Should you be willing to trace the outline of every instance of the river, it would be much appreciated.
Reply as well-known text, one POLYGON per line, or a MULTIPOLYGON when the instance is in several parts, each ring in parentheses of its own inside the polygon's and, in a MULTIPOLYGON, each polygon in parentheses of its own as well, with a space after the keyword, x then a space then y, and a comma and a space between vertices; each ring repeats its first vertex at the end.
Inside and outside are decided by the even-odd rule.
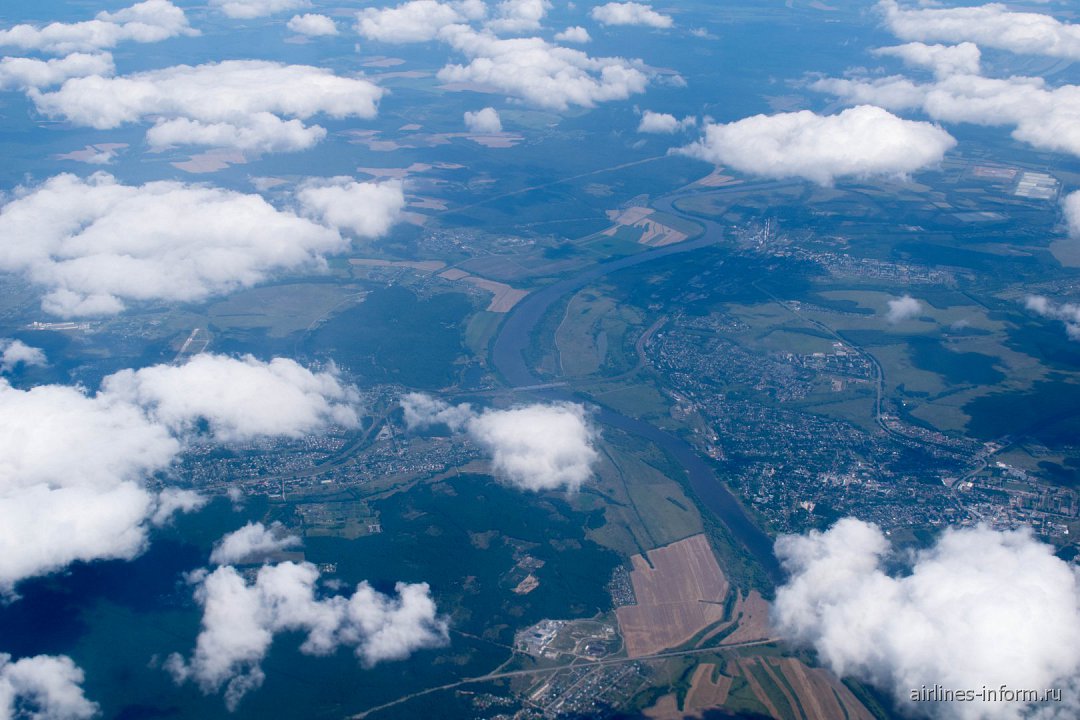
MULTIPOLYGON (((493 345, 491 361, 494 367, 510 386, 519 387, 538 385, 545 381, 535 374, 524 357, 534 329, 554 303, 610 273, 673 255, 692 252, 718 242, 723 236, 723 229, 717 224, 698 217, 688 217, 672 205, 679 196, 669 196, 653 204, 657 209, 683 217, 705 227, 705 233, 696 239, 597 264, 531 294, 514 308, 502 325, 493 345)), ((621 414, 609 408, 602 408, 597 417, 601 424, 614 427, 647 440, 663 448, 685 470, 690 485, 699 500, 722 522, 774 581, 779 581, 781 572, 772 549, 773 540, 755 524, 717 475, 714 468, 686 441, 645 421, 621 414)), ((565 390, 548 390, 543 393, 549 397, 569 396, 565 390)))

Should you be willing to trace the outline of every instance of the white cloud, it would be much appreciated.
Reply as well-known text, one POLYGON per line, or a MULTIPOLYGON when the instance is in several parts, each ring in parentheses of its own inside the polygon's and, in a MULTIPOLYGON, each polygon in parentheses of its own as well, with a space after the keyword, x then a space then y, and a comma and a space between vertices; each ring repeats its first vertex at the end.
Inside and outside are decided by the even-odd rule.
MULTIPOLYGON (((63 316, 90 316, 120 312, 126 303, 156 300, 195 301, 265 281, 279 271, 322 267, 325 254, 344 251, 350 243, 335 229, 271 206, 261 196, 174 182, 154 182, 139 186, 122 185, 110 175, 97 173, 85 179, 63 173, 34 188, 24 190, 0 209, 0 236, 21 238, 21 242, 0 245, 0 269, 21 273, 48 291, 44 299, 45 310, 63 316)), ((335 208, 334 199, 305 184, 298 200, 305 210, 320 209, 324 220, 366 237, 382 233, 401 207, 400 188, 393 183, 335 185, 351 205, 347 211, 335 208)))
POLYGON ((47 574, 80 560, 134 558, 146 544, 147 520, 155 511, 155 496, 142 483, 152 473, 166 469, 180 450, 179 442, 160 426, 149 421, 139 408, 123 403, 115 403, 106 395, 88 396, 80 389, 51 385, 23 391, 0 382, 0 594, 10 595, 21 579, 47 574))
POLYGON ((1080 191, 1075 191, 1065 196, 1063 203, 1063 208, 1070 236, 1074 239, 1080 240, 1080 191))
POLYGON ((153 147, 188 144, 209 145, 259 151, 305 149, 326 135, 320 126, 305 127, 300 121, 322 113, 334 118, 374 118, 383 90, 366 79, 337 76, 327 69, 254 60, 239 60, 193 66, 182 65, 117 77, 91 76, 67 80, 58 90, 46 93, 33 89, 29 93, 38 111, 48 116, 63 118, 77 125, 106 129, 152 119, 155 124, 146 137, 153 147))
POLYGON ((919 42, 912 42, 903 45, 879 48, 873 51, 874 55, 897 57, 910 66, 930 69, 939 77, 945 77, 956 74, 980 74, 981 53, 977 45, 969 42, 949 46, 943 45, 929 45, 919 42))
POLYGON ((250 586, 231 565, 194 575, 195 597, 204 610, 202 626, 193 655, 189 661, 174 653, 165 664, 177 682, 193 679, 207 695, 225 689, 226 706, 233 711, 246 693, 259 687, 265 678, 261 665, 276 634, 287 632, 307 633, 301 652, 326 656, 342 646, 351 647, 367 667, 385 660, 403 659, 416 650, 448 644, 448 622, 438 615, 427 584, 396 584, 396 597, 381 594, 362 582, 351 596, 318 597, 316 587, 320 575, 314 565, 289 563, 263 566, 250 586))
POLYGON ((1080 304, 1072 303, 1058 304, 1043 296, 1032 295, 1025 298, 1025 308, 1041 316, 1059 320, 1065 325, 1066 333, 1069 339, 1080 341, 1080 304))
POLYGON ((0 339, 0 373, 10 373, 20 365, 26 367, 47 365, 47 359, 45 353, 40 348, 32 347, 17 339, 0 339))
POLYGON ((921 107, 926 98, 928 86, 919 84, 905 77, 895 75, 877 79, 843 78, 823 78, 815 81, 809 86, 814 90, 835 95, 844 99, 847 103, 855 105, 874 105, 895 111, 912 109, 921 107))
POLYGON ((194 35, 199 34, 190 27, 183 10, 166 0, 147 0, 115 12, 99 12, 94 20, 74 23, 53 22, 43 27, 22 24, 0 31, 0 45, 59 54, 94 51, 114 47, 125 40, 143 43, 157 42, 180 35, 194 35))
MULTIPOLYGON (((468 62, 464 64, 448 64, 436 75, 441 82, 496 91, 546 109, 565 110, 572 106, 591 107, 600 102, 624 99, 645 90, 653 73, 639 60, 628 60, 616 57, 594 58, 580 51, 552 44, 539 37, 500 38, 486 25, 481 31, 469 24, 485 18, 486 6, 477 0, 443 3, 432 0, 413 0, 395 7, 381 9, 367 8, 358 15, 357 31, 367 39, 395 43, 412 43, 439 40, 465 56, 468 62)), ((515 1, 505 6, 525 13, 524 8, 532 8, 526 16, 532 16, 547 6, 515 1)))
POLYGON ((970 41, 982 46, 1005 50, 1016 53, 1080 59, 1080 25, 1062 23, 1051 16, 1039 13, 1009 11, 1006 5, 996 3, 971 7, 907 9, 902 7, 894 0, 882 0, 878 6, 884 11, 887 26, 898 37, 905 40, 932 41, 955 43, 970 41))
POLYGON ((561 489, 575 491, 593 475, 592 467, 600 457, 594 446, 599 432, 592 426, 582 405, 566 402, 517 406, 506 410, 487 410, 477 413, 467 404, 455 406, 419 393, 411 393, 401 399, 407 425, 412 429, 443 423, 453 430, 464 429, 472 439, 490 454, 496 474, 520 489, 534 491, 561 489))
POLYGON ((606 4, 594 7, 589 14, 592 18, 605 25, 640 25, 658 28, 670 28, 674 24, 671 17, 657 12, 652 9, 651 5, 634 2, 610 2, 606 4))
POLYGON ((379 183, 360 183, 346 176, 326 179, 313 179, 302 184, 297 192, 297 199, 303 211, 308 215, 327 225, 363 238, 372 238, 384 235, 398 219, 406 204, 401 181, 390 181, 379 183))
POLYGON ((0 90, 39 88, 60 84, 70 78, 94 75, 111 75, 115 70, 111 53, 73 53, 64 57, 46 60, 18 57, 5 57, 0 60, 0 90))
POLYGON ((466 111, 464 114, 464 122, 469 132, 481 134, 493 134, 502 132, 502 126, 500 117, 497 111, 491 107, 487 107, 477 111, 466 111))
POLYGON ((31 718, 35 720, 88 720, 98 714, 98 706, 86 699, 81 686, 84 680, 84 673, 69 657, 40 655, 12 661, 10 655, 0 653, 0 718, 11 720, 18 718, 31 718))
POLYGON ((591 37, 586 29, 580 26, 571 26, 558 33, 554 37, 555 41, 559 42, 580 43, 586 43, 591 41, 591 37))
POLYGON ((423 393, 409 393, 402 397, 400 403, 402 407, 406 426, 410 429, 421 429, 435 425, 445 425, 455 431, 461 430, 476 414, 468 403, 452 406, 445 402, 423 393))
POLYGON ((956 142, 948 133, 933 124, 902 119, 878 107, 858 106, 830 116, 821 116, 809 111, 754 116, 728 124, 706 124, 704 139, 679 150, 684 154, 744 172, 769 177, 801 177, 828 186, 837 178, 850 176, 861 178, 886 175, 903 175, 937 164, 956 142))
POLYGON ((169 468, 200 418, 211 428, 207 439, 221 441, 319 432, 331 423, 355 423, 356 390, 343 386, 333 373, 312 373, 290 360, 278 359, 269 363, 216 356, 198 356, 183 366, 156 366, 108 375, 95 395, 82 388, 46 385, 19 391, 0 379, 0 594, 11 595, 19 581, 59 570, 74 562, 101 559, 132 559, 145 548, 149 526, 163 524, 173 512, 195 509, 203 500, 189 491, 169 488, 158 494, 147 487, 146 479, 169 468))
POLYGON ((277 358, 265 363, 250 356, 238 358, 201 353, 182 365, 157 365, 137 370, 123 370, 106 377, 101 388, 110 396, 141 407, 153 421, 180 435, 192 432, 196 423, 205 421, 212 437, 223 442, 239 442, 261 437, 301 437, 332 425, 351 427, 358 423, 359 396, 354 388, 342 384, 333 368, 325 372, 313 372, 289 359, 277 358))
POLYGON ((293 32, 309 36, 332 36, 338 34, 338 29, 333 19, 327 16, 318 14, 305 14, 292 17, 287 24, 287 28, 293 32))
MULTIPOLYGON (((1053 555, 1053 548, 1034 539, 1029 530, 1000 532, 983 527, 946 530, 933 546, 914 555, 908 572, 892 576, 882 569, 890 547, 877 526, 846 518, 824 533, 780 537, 775 549, 790 577, 777 591, 773 615, 775 627, 795 642, 814 647, 822 661, 840 676, 855 676, 892 692, 898 703, 907 710, 955 720, 1013 720, 1038 714, 1022 702, 911 702, 911 690, 938 685, 951 689, 1050 688, 1075 685, 1080 668, 1080 582, 1077 571, 1053 555)), ((1072 718, 1080 708, 1067 701, 1039 708, 1041 718, 1072 718)))
POLYGON ((415 43, 435 40, 444 27, 482 18, 486 12, 486 6, 481 2, 470 2, 442 3, 435 0, 413 0, 391 8, 364 8, 357 16, 357 32, 366 39, 389 43, 415 43))
POLYGON ((209 123, 183 118, 159 121, 147 131, 146 138, 149 145, 157 150, 186 145, 230 148, 256 154, 299 151, 309 149, 323 140, 326 135, 325 129, 319 126, 306 126, 298 119, 284 120, 271 113, 255 113, 245 118, 243 126, 227 122, 209 123))
POLYGON ((953 75, 928 84, 916 84, 905 78, 893 77, 875 80, 861 79, 826 79, 815 82, 812 88, 839 96, 848 102, 870 102, 894 109, 920 108, 933 118, 945 122, 963 122, 989 126, 1014 125, 1012 137, 1042 149, 1067 152, 1080 157, 1080 86, 1071 85, 1049 88, 1043 79, 1017 76, 1004 79, 989 78, 972 75, 953 75))
POLYGON ((243 527, 224 536, 215 546, 210 557, 210 562, 217 565, 243 564, 263 560, 269 556, 287 549, 299 546, 302 542, 298 536, 288 534, 282 524, 275 522, 268 528, 261 523, 249 522, 243 527))
POLYGON ((565 110, 571 106, 592 107, 599 102, 624 99, 633 94, 643 92, 649 83, 649 75, 642 63, 618 58, 593 58, 581 51, 550 44, 538 37, 501 39, 485 32, 477 32, 466 26, 455 25, 447 28, 440 36, 471 61, 465 65, 448 65, 438 72, 438 79, 447 83, 472 83, 492 88, 537 106, 554 110, 565 110))
POLYGON ((906 294, 899 298, 888 300, 887 305, 886 319, 890 324, 895 324, 918 317, 922 314, 923 310, 922 302, 906 294))
POLYGON ((549 0, 503 0, 496 5, 494 17, 486 23, 485 27, 495 33, 520 33, 540 29, 542 21, 551 7, 549 0))
POLYGON ((226 16, 233 19, 252 19, 271 15, 277 13, 308 7, 310 3, 306 0, 210 0, 210 6, 218 9, 226 16))
POLYGON ((200 509, 208 503, 208 499, 195 491, 177 488, 167 487, 157 494, 154 511, 150 518, 151 526, 160 527, 169 524, 175 515, 182 513, 190 513, 200 509))
POLYGON ((576 490, 592 476, 592 465, 600 458, 593 445, 597 433, 588 423, 583 405, 568 403, 548 405, 531 405, 498 411, 489 409, 470 422, 468 427, 471 436, 491 453, 495 470, 517 487, 534 491, 557 489, 576 490))
POLYGON ((697 121, 695 117, 686 117, 680 121, 673 115, 645 110, 637 129, 638 133, 671 134, 695 126, 697 121))

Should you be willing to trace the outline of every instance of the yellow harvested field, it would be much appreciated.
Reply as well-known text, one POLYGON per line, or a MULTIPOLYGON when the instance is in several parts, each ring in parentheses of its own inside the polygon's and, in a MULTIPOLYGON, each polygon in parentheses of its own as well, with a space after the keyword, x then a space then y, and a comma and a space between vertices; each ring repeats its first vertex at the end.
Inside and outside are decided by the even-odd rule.
POLYGON ((500 313, 506 313, 528 294, 528 291, 514 288, 503 283, 473 276, 468 276, 463 280, 490 292, 494 295, 486 311, 500 313))
POLYGON ((640 555, 633 556, 631 578, 637 604, 618 608, 616 614, 629 656, 638 657, 655 653, 687 642, 697 633, 724 619, 724 601, 729 590, 728 582, 717 562, 706 537, 700 534, 648 552, 648 560, 640 555))
POLYGON ((450 281, 455 281, 469 276, 468 272, 455 268, 451 268, 439 273, 439 276, 450 281))
POLYGON ((734 177, 723 174, 723 167, 717 166, 710 174, 700 179, 693 184, 706 187, 721 187, 742 182, 734 177))
POLYGON ((772 716, 781 720, 833 720, 837 718, 847 718, 851 720, 872 720, 873 716, 859 700, 830 672, 822 668, 810 668, 796 658, 751 657, 734 661, 730 668, 746 679, 759 702, 767 708, 772 716), (780 709, 773 700, 783 698, 784 710, 780 709), (763 687, 762 682, 769 684, 769 688, 763 687))
POLYGON ((684 702, 683 713, 689 715, 700 716, 702 711, 722 706, 726 702, 732 683, 732 678, 715 672, 718 666, 708 663, 703 663, 697 667, 692 678, 691 685, 684 702), (712 680, 715 673, 716 679, 712 680))
POLYGON ((705 663, 696 668, 691 681, 691 686, 680 709, 677 697, 674 692, 660 697, 654 705, 644 710, 642 715, 653 720, 685 720, 689 718, 703 718, 705 711, 722 707, 727 700, 733 679, 720 673, 716 680, 712 679, 717 667, 715 664, 705 663))
POLYGON ((524 595, 529 593, 536 589, 540 584, 539 580, 534 575, 530 574, 520 582, 512 591, 513 592, 520 595, 524 595))
POLYGON ((652 208, 641 206, 632 206, 621 211, 617 210, 607 211, 608 217, 617 225, 634 225, 655 212, 652 208))
POLYGON ((644 232, 638 243, 653 247, 658 247, 681 242, 688 237, 686 234, 669 227, 666 225, 646 219, 636 225, 644 228, 644 232))
POLYGON ((606 236, 613 237, 617 233, 619 228, 625 226, 641 228, 644 232, 638 242, 651 247, 657 247, 680 242, 686 239, 688 235, 649 218, 655 211, 651 208, 640 206, 632 206, 623 210, 606 211, 614 225, 601 233, 606 236))
POLYGON ((756 590, 752 590, 745 598, 740 596, 734 607, 732 615, 733 619, 737 624, 737 629, 723 640, 722 644, 728 645, 772 638, 772 631, 769 621, 769 605, 756 590))
POLYGON ((446 263, 439 261, 393 261, 378 259, 354 258, 349 261, 352 265, 360 267, 384 267, 407 268, 421 272, 436 272, 441 277, 450 281, 463 281, 490 292, 493 296, 486 310, 495 313, 506 313, 528 294, 527 290, 518 289, 504 283, 475 276, 456 268, 446 268, 446 263))
POLYGON ((652 720, 682 720, 685 716, 679 709, 677 697, 674 693, 670 693, 661 697, 650 707, 643 710, 643 716, 652 720))
POLYGON ((873 716, 848 688, 844 685, 830 672, 822 668, 809 668, 800 661, 792 658, 783 658, 780 662, 784 674, 798 695, 808 720, 829 720, 836 717, 846 717, 852 720, 870 720, 873 716))

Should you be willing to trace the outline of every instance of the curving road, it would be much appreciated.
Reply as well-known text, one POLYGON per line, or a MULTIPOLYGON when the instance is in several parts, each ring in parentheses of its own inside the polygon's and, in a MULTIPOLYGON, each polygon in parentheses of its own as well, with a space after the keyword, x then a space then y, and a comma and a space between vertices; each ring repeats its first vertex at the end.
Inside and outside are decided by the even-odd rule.
MULTIPOLYGON (((723 237, 723 229, 718 223, 682 213, 673 204, 687 193, 676 193, 657 200, 653 207, 704 226, 705 232, 696 239, 597 264, 574 275, 534 292, 515 307, 502 325, 492 346, 491 364, 511 387, 518 388, 541 386, 545 381, 536 375, 525 359, 534 329, 550 308, 563 297, 583 288, 608 274, 677 254, 689 253, 716 243, 723 237)), ((690 484, 698 498, 729 530, 774 580, 780 580, 780 568, 772 550, 772 539, 754 523, 717 475, 714 469, 695 449, 682 439, 645 421, 623 415, 604 407, 597 416, 600 422, 638 436, 664 448, 685 470, 690 484)), ((554 389, 543 392, 549 397, 570 398, 568 391, 554 389)), ((737 186, 742 193, 749 189, 747 185, 737 186)), ((762 183, 766 188, 780 183, 762 183)))

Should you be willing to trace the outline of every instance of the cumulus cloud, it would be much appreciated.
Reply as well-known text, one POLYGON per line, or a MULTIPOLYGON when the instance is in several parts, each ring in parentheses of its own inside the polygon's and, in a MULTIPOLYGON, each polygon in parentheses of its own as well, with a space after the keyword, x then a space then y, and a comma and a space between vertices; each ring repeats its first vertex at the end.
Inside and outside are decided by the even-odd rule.
POLYGON ((11 595, 17 582, 27 578, 47 574, 80 560, 132 558, 141 552, 146 542, 148 518, 155 512, 156 495, 145 487, 144 480, 153 473, 167 468, 180 450, 179 441, 160 426, 150 421, 140 409, 125 403, 115 403, 106 395, 89 396, 80 389, 54 385, 40 386, 23 392, 0 380, 0 563, 0 594, 11 595))
POLYGON ((706 124, 704 138, 678 151, 712 163, 726 165, 743 172, 775 178, 800 177, 828 186, 837 178, 852 176, 860 178, 887 175, 904 175, 940 162, 944 154, 957 143, 948 133, 933 124, 902 119, 876 106, 858 106, 830 116, 821 116, 809 111, 754 116, 727 124, 706 124))
POLYGON ((481 134, 493 134, 502 132, 502 126, 500 117, 497 111, 491 107, 487 107, 477 111, 466 111, 464 114, 464 122, 469 132, 481 134))
MULTIPOLYGON (((501 38, 493 31, 498 25, 484 25, 481 30, 469 24, 485 19, 486 6, 477 0, 449 3, 432 0, 413 0, 394 7, 379 9, 367 8, 358 15, 357 31, 367 39, 395 43, 412 43, 439 40, 466 57, 467 63, 444 66, 436 76, 444 83, 481 86, 550 110, 565 110, 572 106, 592 107, 601 102, 623 99, 645 90, 653 73, 640 61, 616 57, 594 58, 583 52, 550 43, 538 37, 501 38)), ((515 1, 498 6, 532 17, 547 5, 515 1)))
POLYGON ((538 492, 544 490, 563 489, 575 491, 592 476, 592 468, 599 456, 594 446, 599 434, 589 421, 584 406, 572 403, 535 404, 519 406, 504 410, 485 410, 477 413, 467 404, 453 406, 424 394, 414 393, 403 397, 401 401, 407 425, 412 429, 445 423, 451 430, 465 430, 470 438, 490 454, 496 474, 520 489, 538 492))
POLYGON ((297 192, 297 199, 303 212, 325 224, 361 238, 374 238, 385 234, 398 219, 405 205, 405 200, 401 182, 396 180, 380 183, 358 182, 348 177, 337 177, 326 179, 313 179, 302 184, 297 192))
POLYGON ((563 488, 574 491, 592 476, 592 467, 599 456, 593 445, 597 433, 588 423, 584 407, 578 404, 561 403, 550 405, 530 405, 498 411, 485 411, 468 424, 471 437, 491 453, 495 470, 519 488, 535 491, 563 488))
POLYGON ((351 647, 366 667, 387 660, 403 659, 416 650, 443 646, 448 643, 448 623, 438 614, 427 583, 397 583, 394 597, 379 593, 366 583, 359 584, 352 596, 319 597, 316 586, 320 575, 314 564, 288 562, 262 567, 251 585, 234 568, 228 565, 194 574, 195 598, 203 608, 202 628, 189 661, 174 653, 164 665, 178 683, 193 679, 206 694, 224 690, 227 707, 233 711, 246 693, 261 686, 265 676, 261 666, 276 633, 299 632, 307 634, 300 651, 315 655, 329 655, 342 646, 351 647))
POLYGON ((892 0, 884 0, 880 5, 884 9, 889 27, 902 39, 960 42, 955 46, 931 45, 918 42, 877 50, 878 54, 896 55, 909 64, 932 68, 937 78, 932 82, 917 83, 903 76, 825 78, 810 84, 813 88, 836 96, 851 104, 876 104, 891 110, 921 110, 937 121, 969 123, 986 126, 1013 126, 1012 137, 1037 148, 1080 156, 1080 86, 1064 84, 1053 87, 1044 78, 1017 76, 994 78, 980 76, 978 44, 1014 51, 1074 59, 1080 57, 1080 25, 1068 25, 1044 14, 1012 12, 997 4, 974 7, 905 9, 892 0))
POLYGON ((773 612, 774 625, 792 641, 815 648, 821 660, 840 676, 855 676, 892 692, 898 703, 912 712, 957 720, 1010 720, 1025 717, 1074 718, 1079 708, 1068 702, 1038 709, 1016 702, 912 703, 911 690, 938 685, 949 689, 1050 688, 1074 685, 1080 668, 1080 582, 1077 571, 1053 555, 1053 548, 1036 540, 1028 530, 1001 532, 982 527, 946 530, 933 546, 914 555, 905 573, 890 576, 884 569, 890 545, 877 526, 846 518, 824 533, 779 538, 775 550, 790 578, 777 591, 773 612))
POLYGON ((45 385, 19 391, 0 379, 0 594, 10 595, 19 581, 59 570, 74 562, 101 559, 132 559, 145 549, 149 525, 164 523, 173 512, 193 509, 203 502, 192 492, 171 488, 159 493, 148 488, 147 479, 169 469, 194 428, 204 423, 209 432, 198 435, 202 441, 224 441, 317 432, 331 423, 356 423, 355 390, 344 386, 332 371, 314 374, 290 360, 278 359, 269 363, 218 356, 198 356, 183 366, 152 366, 107 376, 96 394, 80 387, 45 385))
POLYGON ((97 704, 87 700, 81 686, 84 680, 84 673, 69 657, 41 655, 12 661, 11 655, 0 653, 0 718, 7 720, 17 718, 32 718, 36 720, 88 720, 98 714, 97 704))
POLYGON ((210 0, 210 6, 218 9, 226 16, 233 19, 252 19, 271 15, 277 13, 308 7, 310 3, 306 0, 210 0))
POLYGON ((890 324, 895 324, 918 317, 922 314, 923 308, 922 303, 918 300, 906 294, 899 298, 888 300, 887 305, 886 319, 890 324))
POLYGON ((152 421, 179 435, 191 433, 197 424, 206 424, 211 437, 224 442, 244 442, 260 437, 300 437, 332 425, 351 427, 358 423, 359 396, 355 388, 342 384, 334 368, 324 372, 314 372, 287 358, 275 358, 265 363, 250 356, 235 358, 201 353, 182 365, 157 365, 137 370, 123 370, 106 377, 101 387, 108 396, 140 407, 152 421))
POLYGON ((967 42, 949 46, 937 44, 929 45, 919 42, 913 42, 902 45, 880 48, 873 51, 874 55, 897 57, 907 65, 932 70, 939 78, 957 74, 976 74, 980 72, 981 53, 977 45, 967 42))
POLYGON ((1080 59, 1080 25, 1063 23, 1047 14, 1009 11, 1006 5, 998 3, 969 7, 911 9, 902 7, 894 0, 883 0, 878 4, 884 13, 887 26, 898 37, 905 40, 932 41, 955 43, 969 41, 979 45, 1018 53, 1080 59))
POLYGON ((817 91, 831 94, 840 97, 846 102, 856 105, 875 105, 891 110, 907 110, 921 107, 926 98, 929 85, 919 84, 903 76, 893 75, 887 77, 871 79, 863 78, 822 78, 811 83, 810 87, 817 91))
POLYGON ((487 32, 478 32, 465 25, 454 25, 445 29, 441 37, 470 60, 466 65, 448 65, 439 71, 438 79, 447 83, 471 83, 488 87, 522 99, 531 104, 553 110, 566 110, 571 106, 592 107, 599 102, 624 99, 634 94, 643 92, 649 83, 649 73, 642 63, 615 57, 594 58, 581 51, 551 44, 538 37, 501 39, 487 32))
POLYGON ((370 40, 389 43, 407 43, 428 42, 436 39, 445 27, 483 18, 486 13, 486 4, 477 0, 466 0, 462 2, 445 3, 434 0, 411 0, 395 7, 385 8, 366 8, 358 13, 356 29, 361 36, 370 40))
POLYGON ((1063 201, 1063 208, 1070 236, 1074 239, 1080 240, 1080 191, 1074 191, 1066 196, 1063 201))
POLYGON ((199 34, 190 27, 184 11, 167 0, 147 0, 115 12, 99 12, 94 20, 74 23, 53 22, 42 27, 26 24, 19 24, 0 32, 0 46, 16 47, 26 50, 34 50, 58 54, 77 52, 90 52, 114 47, 124 41, 151 43, 182 35, 194 35, 199 34))
POLYGON ((423 393, 409 393, 402 397, 400 403, 402 407, 406 424, 410 430, 422 429, 435 425, 445 425, 452 430, 457 431, 463 429, 469 421, 476 416, 470 404, 464 403, 452 406, 445 402, 423 393))
POLYGON ((0 339, 0 372, 7 373, 14 371, 19 365, 26 367, 47 365, 46 354, 40 348, 32 347, 17 339, 0 339))
POLYGON ((150 524, 155 527, 161 527, 170 523, 175 515, 182 513, 191 513, 207 505, 208 499, 195 491, 168 487, 158 492, 153 513, 150 517, 150 524))
POLYGON ((496 5, 494 17, 486 23, 485 27, 496 33, 520 33, 540 29, 542 21, 551 7, 549 0, 503 0, 496 5))
POLYGON ((670 134, 695 126, 697 121, 695 117, 688 117, 678 120, 674 115, 663 113, 658 113, 646 110, 643 114, 637 130, 639 133, 670 134))
POLYGON ((243 564, 262 560, 273 554, 301 545, 300 537, 288 534, 281 523, 275 522, 268 528, 261 523, 250 522, 243 527, 224 536, 215 546, 210 557, 210 562, 217 565, 243 564))
POLYGON ((147 131, 146 138, 149 145, 157 150, 181 146, 204 146, 220 148, 230 148, 259 155, 266 153, 293 152, 309 149, 323 140, 326 135, 325 129, 317 125, 309 126, 296 119, 285 120, 271 113, 254 113, 244 119, 241 125, 228 122, 209 123, 183 118, 160 120, 147 131))
POLYGON ((1080 86, 1068 85, 1052 88, 1041 78, 1016 76, 1004 79, 967 75, 952 75, 932 83, 918 84, 900 76, 876 79, 844 78, 829 78, 820 80, 811 85, 814 89, 836 95, 848 102, 878 104, 895 110, 919 108, 935 119, 946 122, 962 122, 988 126, 1015 125, 1012 136, 1016 139, 1042 149, 1067 152, 1080 157, 1080 86))
POLYGON ((57 85, 70 78, 94 75, 111 75, 115 69, 112 56, 108 53, 73 53, 64 57, 45 60, 19 57, 5 57, 0 60, 0 90, 39 88, 57 85))
POLYGON ((584 27, 578 26, 571 26, 553 36, 556 42, 583 43, 591 42, 591 38, 588 32, 584 27))
POLYGON ((311 13, 292 17, 287 24, 287 28, 293 32, 309 36, 330 36, 338 34, 338 29, 333 19, 324 15, 311 13))
POLYGON ((326 134, 320 126, 307 127, 301 122, 321 113, 334 118, 374 118, 383 90, 364 78, 341 77, 324 68, 251 60, 237 60, 193 66, 184 65, 108 78, 96 75, 67 80, 59 89, 47 93, 31 88, 30 95, 38 111, 48 116, 62 118, 77 125, 108 129, 152 119, 155 124, 146 137, 152 146, 205 145, 260 151, 307 149, 326 134))
POLYGON ((20 273, 47 290, 43 308, 60 316, 91 316, 120 312, 126 303, 153 300, 194 301, 262 282, 280 271, 322 266, 324 254, 344 251, 349 243, 337 230, 338 226, 366 238, 383 232, 401 207, 400 188, 394 183, 334 185, 352 205, 347 211, 336 208, 334 196, 306 186, 298 196, 303 210, 318 213, 333 228, 270 205, 261 196, 174 182, 154 182, 139 186, 124 185, 108 174, 97 173, 85 179, 64 173, 20 194, 0 209, 0 237, 21 239, 0 245, 0 269, 20 273))
POLYGON ((670 28, 674 24, 671 17, 657 12, 652 9, 651 5, 634 2, 610 2, 606 4, 595 7, 591 10, 590 14, 593 19, 605 25, 635 25, 648 26, 656 28, 670 28))
POLYGON ((1044 296, 1032 295, 1025 298, 1025 305, 1026 309, 1044 317, 1060 320, 1065 325, 1066 333, 1069 339, 1080 341, 1080 304, 1072 303, 1057 304, 1044 296))

